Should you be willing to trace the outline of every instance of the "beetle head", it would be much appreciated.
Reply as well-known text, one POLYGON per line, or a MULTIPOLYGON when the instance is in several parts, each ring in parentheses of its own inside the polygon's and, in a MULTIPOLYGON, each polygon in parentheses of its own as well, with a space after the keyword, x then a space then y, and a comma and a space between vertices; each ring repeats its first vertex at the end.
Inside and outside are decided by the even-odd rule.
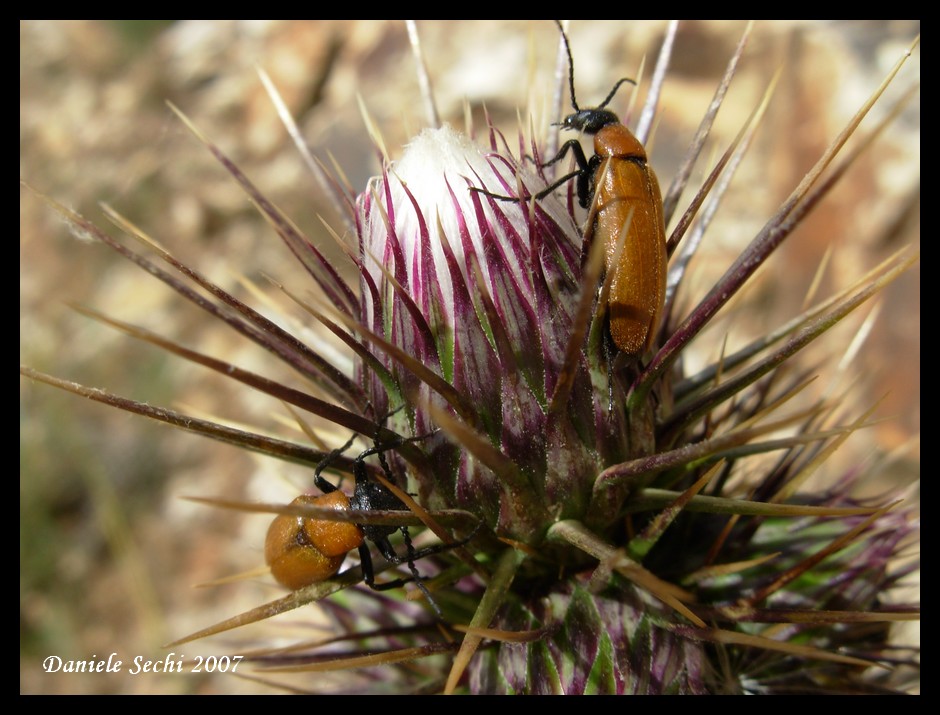
POLYGON ((573 129, 581 131, 587 134, 594 134, 604 127, 613 124, 619 124, 620 121, 616 114, 608 110, 598 109, 582 109, 566 116, 561 123, 557 123, 556 126, 560 126, 564 129, 573 129))

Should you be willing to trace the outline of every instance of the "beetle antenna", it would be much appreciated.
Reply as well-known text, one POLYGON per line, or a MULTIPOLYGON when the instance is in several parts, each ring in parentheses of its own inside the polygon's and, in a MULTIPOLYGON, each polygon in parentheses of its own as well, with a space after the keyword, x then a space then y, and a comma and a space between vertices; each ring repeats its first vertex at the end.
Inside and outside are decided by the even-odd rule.
POLYGON ((606 98, 596 109, 603 109, 610 102, 621 85, 628 82, 636 87, 636 81, 630 78, 623 78, 618 80, 606 98))
POLYGON ((573 108, 576 112, 581 111, 575 99, 574 76, 574 72, 573 59, 568 40, 561 23, 559 20, 555 20, 556 24, 560 30, 568 57, 569 63, 569 80, 571 99, 573 108))
POLYGON ((316 466, 314 476, 315 482, 318 488, 326 494, 339 489, 322 476, 322 472, 329 467, 352 445, 355 440, 357 435, 354 434, 343 446, 333 450, 324 457, 316 466))

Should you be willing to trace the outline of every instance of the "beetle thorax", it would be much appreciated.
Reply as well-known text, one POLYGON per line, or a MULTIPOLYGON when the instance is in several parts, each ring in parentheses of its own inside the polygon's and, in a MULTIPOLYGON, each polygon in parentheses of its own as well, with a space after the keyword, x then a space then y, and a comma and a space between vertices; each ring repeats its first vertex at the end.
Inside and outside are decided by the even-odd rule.
POLYGON ((594 145, 595 153, 599 156, 626 159, 637 159, 647 161, 647 155, 644 147, 627 127, 619 123, 604 126, 595 134, 594 145))

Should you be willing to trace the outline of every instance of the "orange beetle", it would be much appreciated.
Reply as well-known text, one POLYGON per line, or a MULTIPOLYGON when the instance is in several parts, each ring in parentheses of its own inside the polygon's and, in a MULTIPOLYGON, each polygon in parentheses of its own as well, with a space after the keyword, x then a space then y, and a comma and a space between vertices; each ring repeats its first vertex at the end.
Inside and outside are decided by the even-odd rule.
POLYGON ((658 181, 648 162, 644 147, 612 111, 604 109, 623 82, 633 82, 625 78, 618 81, 601 105, 595 108, 580 109, 575 98, 572 57, 568 39, 557 20, 568 56, 571 100, 574 111, 559 124, 565 129, 575 129, 594 136, 594 155, 588 161, 579 142, 573 139, 566 142, 545 167, 561 160, 570 149, 573 153, 579 168, 538 195, 543 196, 569 179, 576 178, 579 202, 582 207, 591 209, 589 224, 585 232, 586 245, 595 240, 603 241, 606 251, 606 271, 613 272, 607 304, 611 337, 619 350, 630 356, 640 356, 650 348, 657 331, 665 299, 667 264, 665 229, 662 200, 658 181), (624 245, 616 264, 614 255, 626 229, 624 245))
MULTIPOLYGON (((413 581, 424 594, 437 614, 441 616, 440 609, 432 597, 415 565, 416 560, 447 551, 465 544, 475 535, 478 528, 462 540, 430 546, 419 550, 414 549, 408 527, 376 524, 360 524, 301 516, 277 515, 268 529, 265 544, 265 559, 274 578, 284 586, 294 591, 325 580, 337 573, 349 551, 358 548, 364 581, 370 587, 378 591, 393 589, 413 581), (367 539, 371 542, 389 563, 408 566, 411 576, 377 584, 367 539), (402 532, 407 555, 400 557, 388 538, 396 531, 402 532)), ((401 438, 391 445, 376 445, 360 453, 354 462, 355 490, 350 498, 322 476, 323 472, 353 441, 328 454, 315 468, 314 480, 323 495, 300 495, 290 505, 307 505, 345 511, 407 511, 407 507, 388 489, 368 476, 365 458, 376 453, 388 477, 393 478, 382 452, 410 439, 401 438)))
MULTIPOLYGON (((363 544, 363 535, 361 529, 353 523, 329 521, 290 515, 279 515, 273 521, 268 530, 265 542, 265 559, 274 578, 285 587, 296 590, 331 577, 336 574, 349 551, 363 544)), ((291 505, 304 505, 341 510, 349 510, 350 506, 349 498, 342 492, 338 490, 320 496, 302 495, 292 501, 291 505)))

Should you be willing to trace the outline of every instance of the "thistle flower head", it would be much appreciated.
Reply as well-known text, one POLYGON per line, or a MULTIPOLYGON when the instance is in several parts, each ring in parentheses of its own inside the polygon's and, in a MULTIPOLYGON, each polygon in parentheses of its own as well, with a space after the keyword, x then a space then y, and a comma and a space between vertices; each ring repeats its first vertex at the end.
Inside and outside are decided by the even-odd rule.
MULTIPOLYGON (((581 290, 580 235, 561 204, 553 199, 533 205, 500 201, 469 187, 495 193, 516 185, 535 185, 533 178, 522 178, 504 156, 488 156, 468 139, 448 127, 423 132, 409 147, 402 159, 360 197, 358 217, 362 244, 362 320, 372 333, 386 340, 447 382, 443 390, 423 381, 395 356, 385 357, 397 391, 412 405, 415 434, 424 434, 439 426, 438 416, 457 420, 477 444, 474 448, 441 435, 435 441, 434 469, 416 476, 421 493, 434 505, 467 508, 480 515, 501 536, 524 542, 541 541, 551 518, 583 511, 590 474, 597 472, 594 435, 576 436, 550 409, 550 400, 563 377, 565 353, 574 326, 574 313, 581 290), (565 444, 563 460, 553 455, 558 437, 575 438, 565 444)), ((388 406, 387 390, 374 375, 372 400, 381 410, 388 406)), ((578 364, 578 388, 591 387, 582 364, 578 364)))
MULTIPOLYGON (((854 555, 835 558, 838 570, 859 573, 844 560, 859 558, 883 580, 887 564, 873 554, 890 553, 908 538, 912 525, 904 515, 868 517, 847 490, 815 496, 790 540, 778 541, 780 527, 792 521, 769 505, 764 518, 736 526, 736 519, 751 508, 746 501, 727 500, 723 518, 689 514, 701 488, 729 466, 717 459, 776 427, 730 427, 725 435, 686 445, 668 429, 675 372, 666 371, 644 390, 639 368, 611 362, 615 348, 602 342, 607 319, 596 274, 580 246, 573 216, 549 194, 538 201, 506 200, 501 191, 534 196, 533 177, 519 175, 520 160, 495 152, 487 154, 451 129, 426 130, 359 199, 362 319, 392 381, 372 378, 371 404, 389 408, 389 389, 409 407, 402 428, 416 434, 439 433, 420 441, 430 469, 408 469, 426 505, 467 510, 528 558, 505 557, 517 585, 489 612, 487 623, 501 631, 537 634, 536 642, 487 648, 470 663, 470 688, 478 692, 708 692, 711 680, 704 641, 728 638, 743 645, 748 641, 739 631, 707 627, 692 605, 704 594, 708 612, 719 618, 755 616, 762 605, 813 610, 836 602, 871 608, 856 597, 878 591, 851 579, 833 578, 822 590, 788 585, 810 566, 806 555, 816 550, 796 533, 826 532, 818 547, 838 553, 834 544, 854 529, 868 541, 890 532, 891 548, 855 548, 854 555), (775 554, 779 560, 749 581, 729 578, 705 567, 720 547, 732 563, 759 563, 775 554), (455 388, 445 390, 413 369, 411 357, 455 388), (651 494, 685 483, 685 490, 668 492, 659 508, 648 503, 651 494), (703 456, 702 467, 689 471, 689 454, 703 456), (831 516, 842 516, 843 529, 824 527, 831 516), (679 584, 693 584, 698 597, 679 584)), ((777 409, 763 385, 737 409, 743 425, 777 409)), ((751 487, 768 499, 780 483, 799 478, 799 456, 751 487)), ((761 692, 766 687, 743 676, 734 687, 761 692)), ((792 683, 797 673, 779 665, 774 675, 792 683)), ((757 638, 753 645, 773 649, 777 643, 757 638)), ((794 623, 792 637, 807 631, 794 623)))

